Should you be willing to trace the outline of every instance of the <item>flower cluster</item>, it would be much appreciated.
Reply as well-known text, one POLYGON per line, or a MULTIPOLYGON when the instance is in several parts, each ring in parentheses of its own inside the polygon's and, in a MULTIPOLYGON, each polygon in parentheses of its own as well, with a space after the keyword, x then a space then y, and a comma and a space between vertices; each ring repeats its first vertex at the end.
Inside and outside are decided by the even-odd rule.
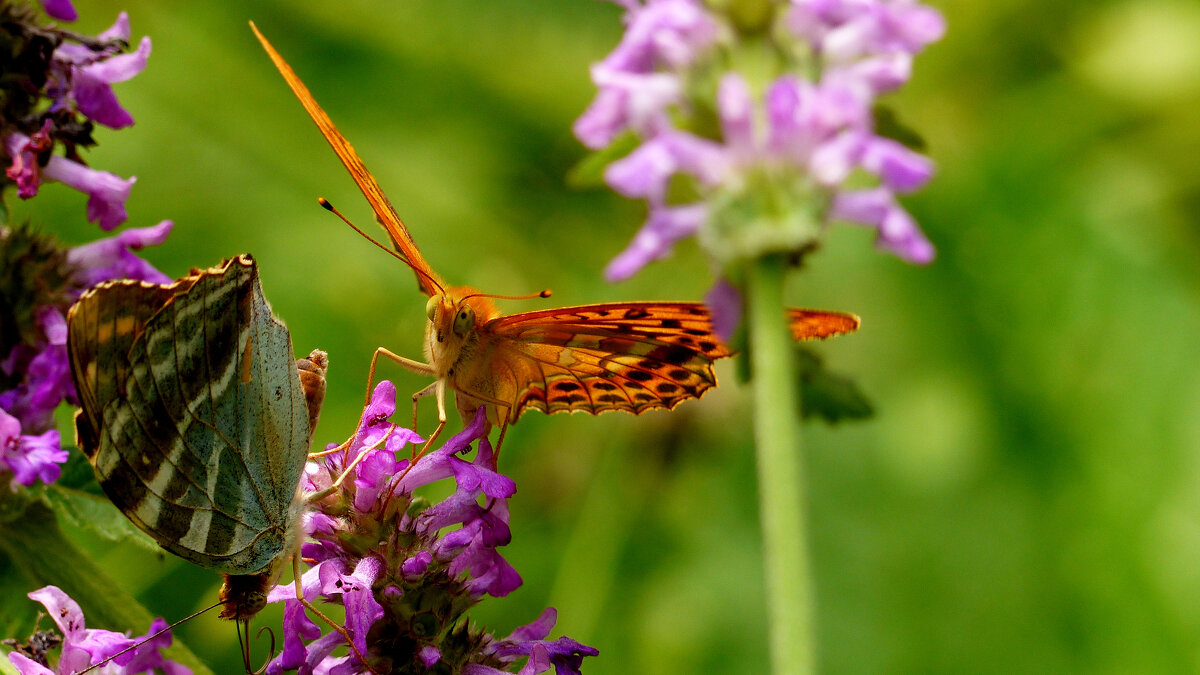
MULTIPOLYGON (((133 123, 131 115, 118 103, 110 85, 136 75, 144 68, 152 44, 144 37, 135 52, 124 54, 130 35, 129 19, 123 12, 112 27, 93 39, 47 25, 34 8, 22 3, 0 1, 0 40, 9 56, 0 83, 0 157, 8 158, 0 189, 14 187, 21 198, 34 197, 45 180, 60 181, 88 194, 87 218, 109 231, 128 219, 124 204, 134 180, 87 168, 79 157, 79 149, 94 145, 92 133, 94 122, 117 129, 133 123)), ((66 458, 52 414, 61 401, 76 403, 66 349, 66 311, 86 287, 104 280, 126 278, 164 284, 170 280, 131 251, 163 242, 173 226, 169 220, 155 226, 128 231, 70 249, 26 226, 10 227, 0 224, 0 479, 11 473, 12 486, 55 481, 66 458)), ((42 4, 49 15, 60 20, 75 20, 75 11, 69 0, 48 0, 42 4)))
POLYGON ((58 638, 31 640, 30 648, 23 651, 19 649, 8 654, 8 660, 20 675, 66 675, 80 672, 95 664, 107 663, 99 672, 109 675, 132 675, 154 671, 172 675, 190 675, 191 671, 183 665, 163 658, 161 651, 172 643, 170 630, 159 633, 168 626, 161 617, 154 620, 145 636, 133 637, 107 630, 86 628, 82 611, 78 604, 57 587, 47 586, 28 594, 31 599, 41 602, 61 633, 61 652, 55 668, 51 669, 48 657, 48 643, 58 643, 58 638))
POLYGON ((895 196, 915 190, 932 176, 932 162, 900 143, 877 133, 873 111, 878 97, 908 80, 914 55, 944 32, 942 16, 913 0, 803 0, 756 2, 703 3, 699 0, 621 0, 626 10, 626 33, 614 52, 591 69, 600 93, 574 126, 577 137, 588 147, 600 150, 622 137, 637 138, 637 149, 606 167, 605 179, 619 194, 648 201, 649 217, 636 238, 606 269, 610 280, 626 279, 649 262, 666 255, 677 240, 696 234, 724 274, 735 263, 772 252, 802 253, 814 247, 827 222, 839 218, 875 227, 880 246, 913 263, 932 260, 933 248, 895 196))
POLYGON ((60 447, 60 434, 54 427, 54 409, 63 401, 76 404, 66 345, 66 310, 85 288, 103 280, 125 278, 165 284, 171 280, 132 252, 143 247, 163 243, 174 224, 164 221, 155 226, 127 230, 114 236, 65 250, 50 237, 36 233, 27 227, 7 228, 0 226, 0 475, 11 472, 14 483, 29 486, 40 480, 46 484, 56 480, 69 454, 60 447))
MULTIPOLYGON (((150 38, 144 37, 134 52, 123 53, 131 36, 128 16, 121 12, 113 26, 93 39, 43 24, 33 9, 20 3, 0 2, 0 40, 11 53, 0 87, 0 153, 7 157, 7 165, 0 189, 6 180, 16 185, 19 197, 26 199, 35 196, 44 180, 60 181, 88 195, 87 218, 109 231, 128 219, 124 205, 134 180, 86 167, 79 155, 79 149, 96 144, 92 138, 94 123, 117 129, 132 125, 133 117, 119 104, 111 85, 134 77, 145 67, 151 48, 150 38), (61 146, 63 155, 53 154, 61 146)), ((70 20, 76 15, 73 7, 66 0, 56 0, 45 3, 46 11, 56 18, 70 20)))
MULTIPOLYGON (((303 596, 345 606, 345 632, 375 672, 452 672, 477 675, 511 672, 516 661, 526 659, 520 673, 541 673, 554 666, 560 674, 578 673, 583 657, 599 653, 567 637, 547 640, 557 615, 550 608, 537 620, 501 640, 469 626, 464 613, 486 595, 502 597, 520 586, 522 579, 496 549, 510 542, 507 500, 516 490, 513 480, 497 472, 493 450, 483 433, 485 422, 482 408, 473 423, 438 449, 415 459, 396 459, 397 450, 421 440, 415 433, 387 421, 395 409, 395 387, 385 380, 378 385, 349 446, 309 465, 303 487, 312 494, 330 490, 348 466, 351 472, 339 487, 314 503, 305 517, 305 531, 310 540, 302 546, 302 557, 313 565, 301 578, 303 596), (458 490, 440 503, 432 504, 412 494, 418 488, 453 476, 458 490), (472 462, 460 457, 478 439, 478 451, 472 462)), ((338 630, 326 633, 305 614, 292 584, 272 589, 268 601, 285 601, 284 647, 267 669, 270 674, 296 669, 301 672, 368 673, 353 653, 335 657, 332 652, 346 641, 338 630)))

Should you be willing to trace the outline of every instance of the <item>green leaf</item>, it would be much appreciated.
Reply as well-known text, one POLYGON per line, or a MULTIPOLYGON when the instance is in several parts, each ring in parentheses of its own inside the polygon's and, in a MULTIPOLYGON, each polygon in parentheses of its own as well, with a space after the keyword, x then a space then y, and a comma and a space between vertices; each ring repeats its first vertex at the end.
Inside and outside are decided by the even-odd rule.
POLYGON ((49 505, 59 516, 77 527, 93 531, 105 539, 116 542, 127 542, 132 543, 152 552, 162 551, 157 543, 130 522, 106 497, 90 494, 79 490, 67 488, 54 484, 46 488, 45 499, 49 505))
POLYGON ((598 187, 604 184, 604 172, 608 165, 632 151, 640 142, 637 136, 631 132, 626 132, 616 137, 607 147, 587 155, 568 171, 566 179, 567 185, 577 189, 598 187))
POLYGON ((805 419, 816 417, 832 424, 845 420, 859 420, 871 417, 874 413, 873 406, 852 378, 828 371, 819 357, 810 349, 797 346, 796 351, 796 361, 797 375, 802 383, 802 414, 805 419))
POLYGON ((53 485, 86 492, 98 495, 102 494, 101 490, 95 479, 94 472, 90 464, 81 452, 71 447, 68 461, 62 465, 62 470, 59 478, 53 485))

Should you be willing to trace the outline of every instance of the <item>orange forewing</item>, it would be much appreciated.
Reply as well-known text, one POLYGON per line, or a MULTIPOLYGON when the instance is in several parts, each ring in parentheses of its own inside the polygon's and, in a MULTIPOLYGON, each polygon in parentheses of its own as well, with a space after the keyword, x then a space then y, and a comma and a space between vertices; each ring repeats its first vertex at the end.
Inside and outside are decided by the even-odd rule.
MULTIPOLYGON (((732 354, 714 332, 708 307, 699 303, 629 302, 580 306, 477 319, 472 347, 452 364, 430 364, 457 393, 459 411, 466 417, 480 405, 491 403, 507 407, 507 415, 489 416, 496 421, 513 422, 526 410, 534 409, 546 412, 583 411, 595 414, 611 410, 624 410, 637 414, 655 408, 671 409, 684 400, 697 398, 716 384, 712 361, 732 354)), ((342 135, 283 58, 251 22, 255 35, 365 196, 400 256, 415 272, 420 290, 427 295, 453 295, 423 258, 406 227, 350 143, 342 135)), ((793 308, 786 311, 794 339, 824 338, 857 330, 859 318, 843 313, 793 308)), ((435 326, 435 331, 449 330, 449 326, 435 326)))

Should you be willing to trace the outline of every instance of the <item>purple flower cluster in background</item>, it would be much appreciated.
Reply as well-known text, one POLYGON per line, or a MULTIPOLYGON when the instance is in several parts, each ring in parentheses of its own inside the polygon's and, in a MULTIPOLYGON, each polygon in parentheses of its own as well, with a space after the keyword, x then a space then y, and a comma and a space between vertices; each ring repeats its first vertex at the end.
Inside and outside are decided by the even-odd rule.
POLYGON ((145 636, 133 637, 107 630, 86 628, 82 610, 76 602, 55 586, 47 586, 28 594, 31 599, 41 602, 62 634, 61 651, 55 668, 51 670, 44 654, 35 649, 30 655, 17 650, 8 654, 8 659, 21 675, 67 675, 80 672, 93 665, 113 659, 94 672, 110 675, 132 675, 154 671, 172 675, 190 675, 191 670, 180 664, 163 658, 161 650, 171 645, 173 639, 169 630, 149 640, 145 640, 165 628, 167 624, 161 617, 154 620, 145 636), (139 646, 122 654, 114 656, 135 645, 139 646))
MULTIPOLYGON (((78 156, 77 147, 95 144, 91 137, 93 123, 117 129, 133 124, 133 117, 119 104, 111 85, 134 77, 144 69, 151 50, 150 37, 143 37, 134 52, 122 54, 131 36, 128 16, 122 12, 112 27, 91 40, 48 27, 30 26, 28 11, 18 21, 6 22, 13 32, 7 38, 18 47, 17 73, 5 73, 20 84, 8 90, 0 119, 0 150, 9 158, 5 176, 15 184, 22 199, 34 197, 45 180, 60 181, 88 195, 87 218, 109 231, 128 219, 124 205, 135 178, 123 179, 113 174, 88 168, 78 156), (57 146, 64 148, 65 156, 52 154, 57 146)), ((69 20, 76 14, 68 2, 49 2, 44 5, 53 17, 69 20)))
MULTIPOLYGON (((439 669, 478 675, 507 672, 516 661, 527 659, 520 673, 541 673, 554 666, 559 674, 578 673, 583 658, 599 652, 568 638, 546 639, 556 620, 551 608, 536 621, 501 640, 469 626, 464 612, 487 595, 502 597, 519 587, 523 580, 497 550, 511 541, 507 501, 515 492, 515 482, 498 472, 492 448, 483 433, 485 418, 481 410, 474 422, 440 448, 415 459, 396 459, 396 453, 408 444, 422 441, 416 433, 387 421, 395 410, 395 386, 385 380, 377 386, 350 446, 309 465, 302 487, 311 494, 328 490, 347 465, 354 468, 339 488, 312 505, 303 522, 310 540, 302 546, 302 557, 313 566, 301 576, 304 598, 340 604, 345 608, 345 628, 357 651, 382 672, 421 672, 440 664, 439 669), (412 494, 417 488, 448 478, 455 479, 457 491, 439 503, 428 505, 412 494), (473 462, 461 457, 477 439, 479 447, 473 462)), ((346 642, 340 631, 326 632, 306 615, 291 583, 272 589, 269 602, 285 601, 284 645, 281 653, 268 667, 269 674, 293 670, 303 672, 358 673, 369 671, 351 654, 335 656, 331 653, 346 642)))
MULTIPOLYGON (((0 8, 0 37, 11 53, 0 86, 0 156, 7 159, 0 190, 12 186, 23 200, 35 196, 46 179, 62 182, 88 195, 87 219, 110 231, 128 219, 124 205, 134 180, 86 167, 79 156, 79 149, 96 144, 91 135, 95 123, 118 129, 133 124, 133 118, 118 102, 111 85, 133 77, 144 69, 151 47, 150 38, 143 38, 134 52, 124 53, 131 35, 128 17, 122 12, 112 27, 92 39, 48 25, 33 7, 20 3, 1 3, 0 8)), ((54 426, 54 409, 64 401, 76 403, 66 349, 66 311, 85 288, 105 280, 124 278, 165 284, 170 280, 132 252, 145 246, 162 244, 173 226, 170 220, 151 227, 128 230, 109 238, 66 249, 52 238, 23 227, 0 226, 0 475, 11 473, 12 487, 56 480, 67 457, 54 426)), ((77 12, 68 0, 47 0, 42 6, 51 17, 69 22, 77 12)))
POLYGON ((895 197, 917 189, 932 176, 932 162, 901 144, 876 133, 872 111, 878 97, 908 81, 914 55, 945 31, 941 14, 912 0, 796 0, 774 3, 763 26, 738 25, 735 0, 720 12, 697 0, 624 0, 626 31, 617 49, 591 69, 599 94, 574 126, 577 137, 588 147, 601 150, 623 134, 634 134, 640 142, 634 151, 608 165, 604 178, 619 194, 648 201, 649 218, 628 248, 606 270, 611 281, 628 278, 649 262, 665 256, 678 240, 697 234, 722 268, 730 255, 750 257, 767 252, 804 252, 829 220, 842 219, 876 228, 879 246, 913 263, 932 260, 934 249, 895 197), (720 222, 747 219, 747 211, 782 222, 804 209, 811 224, 798 230, 762 234, 748 251, 730 245, 720 222), (747 55, 737 36, 755 32, 773 51, 773 61, 747 55), (788 213, 763 213, 763 204, 786 204, 788 213), (861 177, 871 176, 874 186, 860 187, 861 177), (778 68, 763 67, 763 62, 783 64, 778 68), (677 190, 682 178, 689 189, 677 190))

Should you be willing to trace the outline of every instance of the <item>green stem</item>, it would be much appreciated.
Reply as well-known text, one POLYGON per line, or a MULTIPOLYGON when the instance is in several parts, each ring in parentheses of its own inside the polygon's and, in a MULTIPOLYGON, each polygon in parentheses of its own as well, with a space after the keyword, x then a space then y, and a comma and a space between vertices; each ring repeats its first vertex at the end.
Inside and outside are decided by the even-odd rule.
MULTIPOLYGON (((95 563, 90 556, 65 537, 53 512, 42 501, 31 501, 21 515, 0 521, 0 550, 20 573, 30 591, 49 585, 56 585, 81 606, 88 627, 130 632, 135 635, 145 634, 154 617, 130 595, 122 590, 95 563)), ((191 668, 195 675, 212 675, 211 671, 191 652, 176 639, 173 645, 164 652, 166 656, 191 668)))
POLYGON ((764 257, 751 266, 747 278, 747 313, 749 325, 750 355, 755 401, 755 436, 757 445, 760 504, 772 668, 775 675, 814 673, 815 655, 813 616, 814 598, 807 557, 805 515, 806 500, 802 461, 802 441, 798 411, 799 392, 793 364, 792 340, 785 321, 782 289, 787 265, 780 256, 764 257))

